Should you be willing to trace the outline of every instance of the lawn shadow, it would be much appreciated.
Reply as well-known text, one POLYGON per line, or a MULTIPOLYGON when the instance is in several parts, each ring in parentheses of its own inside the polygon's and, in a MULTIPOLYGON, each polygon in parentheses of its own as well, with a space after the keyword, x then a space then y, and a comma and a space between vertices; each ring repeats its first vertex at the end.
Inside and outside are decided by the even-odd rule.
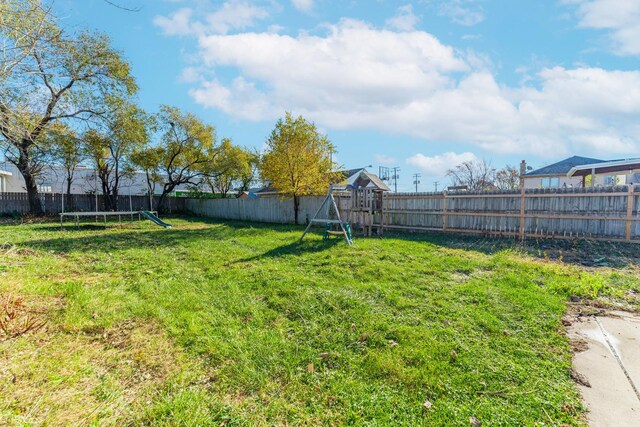
POLYGON ((414 234, 404 233, 386 233, 384 237, 389 237, 407 240, 428 242, 442 247, 475 251, 490 255, 503 251, 513 251, 541 259, 558 261, 583 267, 604 267, 615 268, 640 267, 640 244, 582 239, 559 239, 543 238, 537 239, 527 238, 524 242, 514 238, 457 234, 435 233, 414 234))
MULTIPOLYGON (((298 237, 292 242, 291 232, 298 232, 302 235, 302 226, 271 224, 258 224, 246 222, 232 222, 209 220, 204 221, 194 218, 180 218, 182 223, 171 229, 153 228, 149 225, 141 225, 137 222, 129 223, 110 223, 106 229, 103 224, 82 224, 78 230, 75 225, 66 227, 61 230, 60 225, 55 223, 39 224, 35 231, 48 234, 45 238, 16 242, 18 245, 32 249, 65 253, 76 251, 112 252, 140 248, 157 248, 177 246, 196 242, 202 239, 208 239, 221 241, 228 240, 232 241, 239 238, 260 238, 267 234, 271 236, 276 233, 274 241, 286 241, 291 242, 274 248, 264 253, 247 259, 269 258, 323 251, 343 240, 333 239, 327 241, 311 238, 300 242, 298 237), (198 225, 206 224, 206 227, 189 228, 198 225), (51 233, 58 235, 52 237, 51 233)), ((170 222, 171 218, 167 216, 166 220, 170 222)))
MULTIPOLYGON (((63 253, 76 250, 115 251, 134 248, 167 247, 196 241, 200 239, 211 239, 222 240, 245 236, 258 238, 271 233, 284 234, 303 231, 303 226, 235 221, 228 221, 186 216, 166 216, 162 218, 171 224, 171 219, 179 219, 180 223, 172 229, 153 228, 147 223, 141 224, 137 222, 110 223, 107 231, 101 223, 82 223, 80 230, 76 230, 75 225, 68 224, 60 236, 19 242, 19 244, 35 249, 50 250, 63 253)), ((527 239, 523 242, 517 239, 473 235, 434 233, 387 233, 383 237, 408 241, 425 242, 447 248, 475 251, 490 255, 503 251, 513 251, 537 258, 592 268, 605 267, 618 269, 630 267, 640 269, 640 244, 589 240, 549 239, 527 239)), ((275 240, 285 241, 283 245, 273 248, 262 254, 231 262, 245 262, 261 258, 275 258, 323 251, 345 241, 336 238, 326 241, 314 238, 293 242, 290 235, 275 240)), ((40 223, 33 229, 37 232, 60 232, 60 224, 54 220, 44 224, 40 223)))
POLYGON ((323 240, 325 239, 319 240, 318 239, 301 241, 297 239, 295 242, 277 247, 261 254, 237 260, 228 264, 236 264, 269 258, 279 258, 289 256, 296 256, 305 254, 321 252, 334 247, 341 243, 346 244, 345 240, 334 238, 333 239, 323 240))

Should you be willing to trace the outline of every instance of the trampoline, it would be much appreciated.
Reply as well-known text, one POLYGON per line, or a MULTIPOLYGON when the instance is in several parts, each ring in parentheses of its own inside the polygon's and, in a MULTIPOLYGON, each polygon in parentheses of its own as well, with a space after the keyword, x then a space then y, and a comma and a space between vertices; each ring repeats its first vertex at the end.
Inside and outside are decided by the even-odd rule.
POLYGON ((147 219, 160 226, 166 228, 170 228, 172 226, 160 220, 157 215, 157 211, 103 211, 101 212, 66 212, 60 213, 60 220, 61 228, 63 228, 65 216, 76 220, 75 221, 76 227, 79 228, 80 217, 96 217, 96 223, 98 218, 102 217, 104 221, 105 229, 107 225, 107 217, 112 217, 117 216, 120 223, 123 216, 129 216, 133 220, 135 215, 138 215, 138 220, 147 219))

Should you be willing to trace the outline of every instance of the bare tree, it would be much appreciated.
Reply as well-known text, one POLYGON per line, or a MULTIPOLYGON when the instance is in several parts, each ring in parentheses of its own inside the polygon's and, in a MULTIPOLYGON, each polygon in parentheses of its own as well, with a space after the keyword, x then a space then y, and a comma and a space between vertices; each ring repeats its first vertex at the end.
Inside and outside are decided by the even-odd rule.
POLYGON ((448 170, 446 175, 451 178, 454 185, 461 186, 467 186, 470 191, 481 191, 490 189, 495 187, 495 169, 486 160, 478 160, 474 161, 466 161, 448 170))
POLYGON ((497 171, 495 175, 495 182, 498 189, 505 190, 513 190, 519 188, 520 180, 520 172, 515 166, 507 165, 505 167, 497 171))
POLYGON ((122 4, 115 2, 111 0, 102 0, 106 3, 114 7, 130 12, 138 12, 143 9, 142 8, 141 6, 132 7, 124 6, 122 4))

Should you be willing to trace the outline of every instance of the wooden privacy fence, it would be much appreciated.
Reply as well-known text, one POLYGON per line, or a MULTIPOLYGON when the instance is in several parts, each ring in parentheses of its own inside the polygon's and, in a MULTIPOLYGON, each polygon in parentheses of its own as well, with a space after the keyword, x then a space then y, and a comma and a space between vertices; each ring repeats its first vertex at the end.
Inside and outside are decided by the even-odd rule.
POLYGON ((439 231, 471 233, 520 237, 587 238, 611 240, 640 241, 639 192, 631 185, 602 188, 570 189, 534 189, 500 192, 465 193, 385 194, 383 211, 375 216, 375 224, 383 229, 439 231))
MULTIPOLYGON (((65 212, 73 211, 88 212, 102 211, 104 206, 102 194, 97 196, 85 194, 73 194, 69 196, 65 194, 44 193, 40 195, 43 211, 46 214, 57 214, 63 211, 63 204, 65 212)), ((26 193, 0 193, 0 214, 5 213, 29 213, 29 205, 26 193)), ((118 200, 118 210, 149 210, 149 196, 139 196, 119 195, 118 200)), ((165 212, 185 212, 186 198, 171 198, 166 199, 164 208, 165 212)), ((156 195, 154 198, 154 209, 159 199, 156 195)))
MULTIPOLYGON (((214 199, 189 199, 186 204, 186 208, 195 215, 223 219, 249 221, 272 223, 289 224, 294 224, 294 208, 292 199, 283 200, 277 197, 265 197, 256 199, 244 198, 214 199)), ((308 223, 322 204, 326 197, 301 197, 299 208, 299 223, 304 224, 308 223)), ((336 201, 341 211, 347 210, 350 198, 336 196, 336 201)))
MULTIPOLYGON (((437 231, 520 237, 586 238, 622 241, 640 242, 640 190, 629 185, 616 187, 575 189, 535 189, 500 192, 465 193, 406 193, 400 194, 386 193, 383 197, 381 211, 373 215, 374 225, 378 230, 437 231)), ((197 215, 223 219, 278 223, 294 223, 293 201, 270 197, 255 199, 239 199, 187 200, 186 209, 197 215)), ((325 197, 302 197, 300 205, 299 223, 308 223, 325 197)), ((352 208, 350 196, 342 195, 337 201, 343 218, 350 218, 349 212, 352 208)))

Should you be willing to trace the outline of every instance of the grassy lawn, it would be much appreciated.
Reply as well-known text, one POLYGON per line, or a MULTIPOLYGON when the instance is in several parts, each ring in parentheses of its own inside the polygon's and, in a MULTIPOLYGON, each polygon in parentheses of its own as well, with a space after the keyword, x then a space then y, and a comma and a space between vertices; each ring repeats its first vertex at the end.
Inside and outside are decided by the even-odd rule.
POLYGON ((575 259, 563 258, 563 248, 517 248, 509 241, 434 235, 386 236, 382 239, 358 239, 352 248, 337 239, 325 243, 317 234, 298 244, 301 228, 173 218, 174 229, 163 230, 145 222, 105 229, 90 226, 62 231, 53 223, 0 225, 0 304, 16 311, 8 329, 19 332, 24 322, 47 321, 45 326, 14 337, 0 331, 0 425, 190 425, 194 426, 277 425, 470 425, 470 416, 489 426, 584 424, 579 394, 570 377, 571 350, 560 321, 572 296, 638 307, 638 268, 623 257, 611 263, 586 247, 584 256, 570 243, 575 259), (591 258, 595 264, 585 268, 574 261, 591 258))

